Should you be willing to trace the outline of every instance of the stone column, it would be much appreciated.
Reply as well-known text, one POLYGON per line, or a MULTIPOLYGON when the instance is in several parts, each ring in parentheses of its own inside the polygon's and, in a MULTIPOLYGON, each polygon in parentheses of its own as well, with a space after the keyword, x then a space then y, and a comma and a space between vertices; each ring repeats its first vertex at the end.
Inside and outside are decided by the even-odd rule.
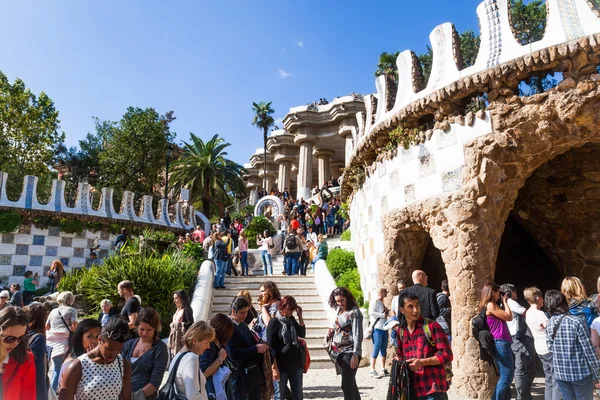
POLYGON ((303 134, 297 134, 294 141, 300 146, 297 187, 297 198, 303 197, 305 200, 310 198, 310 191, 312 187, 312 167, 313 145, 317 142, 317 138, 303 134))
POLYGON ((264 176, 265 185, 266 185, 265 189, 268 194, 271 190, 275 188, 275 175, 271 171, 267 171, 267 172, 264 176))
POLYGON ((352 132, 350 129, 346 129, 339 132, 340 136, 345 140, 345 156, 344 158, 345 162, 345 166, 349 166, 350 157, 352 156, 353 148, 353 139, 352 132))
POLYGON ((331 165, 330 161, 335 151, 323 149, 315 149, 313 153, 318 159, 318 184, 319 188, 323 186, 324 182, 331 178, 331 165))
POLYGON ((279 165, 278 178, 278 188, 280 192, 284 192, 285 188, 291 189, 290 188, 291 164, 290 160, 286 160, 287 156, 279 154, 275 156, 275 162, 279 165))

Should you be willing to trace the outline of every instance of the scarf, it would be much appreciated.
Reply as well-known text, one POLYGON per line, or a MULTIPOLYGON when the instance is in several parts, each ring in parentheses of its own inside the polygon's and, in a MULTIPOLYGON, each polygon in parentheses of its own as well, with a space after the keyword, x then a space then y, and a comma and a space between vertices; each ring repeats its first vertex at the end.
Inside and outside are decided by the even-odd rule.
POLYGON ((292 344, 297 347, 298 343, 298 338, 295 326, 293 317, 288 318, 281 315, 278 310, 276 316, 282 324, 281 336, 283 340, 285 346, 292 344))

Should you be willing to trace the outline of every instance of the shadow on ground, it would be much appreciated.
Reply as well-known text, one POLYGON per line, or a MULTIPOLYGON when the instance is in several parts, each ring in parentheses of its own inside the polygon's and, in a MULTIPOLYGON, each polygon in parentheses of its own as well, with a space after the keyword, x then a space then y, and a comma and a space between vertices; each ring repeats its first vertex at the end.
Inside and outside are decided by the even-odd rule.
MULTIPOLYGON (((309 387, 303 387, 303 399, 338 399, 343 398, 343 392, 339 386, 313 386, 309 387)), ((361 394, 368 390, 372 390, 374 387, 363 386, 359 386, 359 391, 361 394)))

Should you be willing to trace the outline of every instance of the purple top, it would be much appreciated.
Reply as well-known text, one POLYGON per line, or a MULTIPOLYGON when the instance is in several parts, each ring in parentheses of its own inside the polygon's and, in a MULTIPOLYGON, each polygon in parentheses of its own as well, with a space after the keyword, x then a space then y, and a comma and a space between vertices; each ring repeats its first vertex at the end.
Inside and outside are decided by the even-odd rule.
POLYGON ((507 342, 512 343, 512 339, 506 321, 501 320, 494 316, 492 315, 486 317, 490 332, 494 338, 494 339, 499 340, 503 340, 507 342))

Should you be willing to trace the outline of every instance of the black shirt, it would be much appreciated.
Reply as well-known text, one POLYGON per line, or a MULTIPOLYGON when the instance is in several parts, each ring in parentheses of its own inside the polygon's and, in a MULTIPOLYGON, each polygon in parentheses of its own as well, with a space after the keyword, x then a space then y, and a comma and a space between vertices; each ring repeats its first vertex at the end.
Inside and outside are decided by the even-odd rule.
POLYGON ((121 311, 120 315, 127 321, 129 321, 129 315, 139 313, 140 309, 141 311, 141 306, 139 302, 136 297, 132 297, 131 299, 127 300, 127 301, 121 311))
MULTIPOLYGON (((285 346, 281 334, 283 323, 277 318, 272 318, 267 327, 267 341, 271 347, 275 350, 275 357, 277 361, 277 366, 281 371, 288 372, 304 367, 305 363, 304 355, 298 346, 291 345, 285 346)), ((306 337, 306 326, 300 326, 293 316, 289 317, 293 322, 298 337, 306 337)))

